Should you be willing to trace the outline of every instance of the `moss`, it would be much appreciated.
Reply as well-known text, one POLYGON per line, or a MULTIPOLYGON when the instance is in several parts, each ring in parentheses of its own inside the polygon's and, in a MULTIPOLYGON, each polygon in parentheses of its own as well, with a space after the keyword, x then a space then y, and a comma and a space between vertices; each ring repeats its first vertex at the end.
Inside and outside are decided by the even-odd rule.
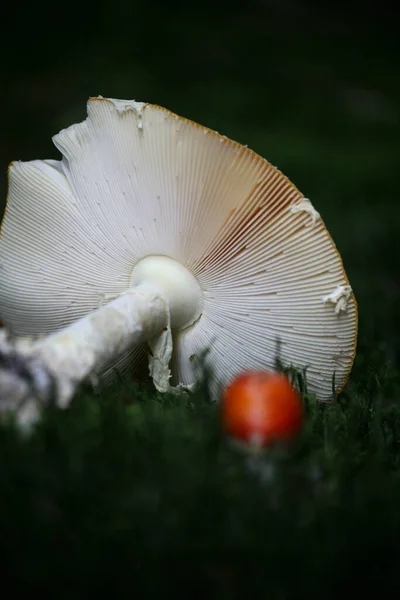
POLYGON ((394 589, 400 554, 397 541, 400 534, 400 482, 398 464, 400 436, 400 410, 396 402, 382 403, 372 382, 360 393, 329 405, 320 405, 305 395, 306 423, 300 436, 290 445, 277 446, 256 458, 234 445, 220 430, 218 408, 200 394, 162 397, 143 386, 131 383, 100 396, 81 393, 67 412, 48 407, 33 434, 25 438, 10 422, 0 427, 0 546, 6 581, 22 591, 32 590, 62 598, 85 597, 106 591, 124 597, 135 592, 146 595, 162 593, 166 586, 177 593, 189 584, 215 598, 226 592, 233 598, 267 589, 270 598, 336 597, 351 583, 369 589, 394 589))

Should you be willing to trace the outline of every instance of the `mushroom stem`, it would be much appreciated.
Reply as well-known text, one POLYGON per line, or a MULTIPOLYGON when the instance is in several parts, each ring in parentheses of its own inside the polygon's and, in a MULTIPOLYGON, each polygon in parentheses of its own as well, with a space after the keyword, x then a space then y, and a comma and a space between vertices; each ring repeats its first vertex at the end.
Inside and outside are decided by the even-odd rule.
POLYGON ((53 397, 59 407, 66 407, 82 381, 96 375, 114 358, 130 348, 145 341, 153 342, 153 346, 164 348, 169 360, 173 345, 156 341, 170 333, 170 310, 168 302, 152 284, 143 283, 127 291, 111 302, 61 330, 37 341, 18 339, 13 342, 4 337, 0 341, 0 412, 7 410, 17 411, 18 422, 23 425, 30 425, 38 417, 38 404, 44 404, 53 397))
POLYGON ((186 268, 174 259, 164 256, 148 256, 137 263, 132 271, 129 289, 104 306, 57 332, 36 341, 21 339, 10 341, 5 335, 0 341, 0 413, 6 410, 17 410, 19 423, 29 425, 38 417, 38 405, 48 402, 52 398, 59 407, 66 407, 82 382, 88 379, 94 379, 116 359, 135 346, 147 341, 150 348, 149 370, 156 388, 163 392, 191 388, 180 384, 175 388, 170 387, 170 374, 169 364, 172 354, 172 336, 171 329, 180 330, 190 326, 200 317, 203 305, 202 291, 196 279, 186 268))

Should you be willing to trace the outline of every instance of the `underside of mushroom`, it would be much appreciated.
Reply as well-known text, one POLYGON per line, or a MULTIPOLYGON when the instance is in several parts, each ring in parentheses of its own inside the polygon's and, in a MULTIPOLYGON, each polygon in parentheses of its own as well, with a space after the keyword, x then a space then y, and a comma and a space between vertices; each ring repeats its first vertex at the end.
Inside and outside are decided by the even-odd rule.
POLYGON ((332 397, 332 380, 339 392, 347 381, 354 359, 357 335, 357 305, 339 253, 318 212, 285 175, 253 151, 213 131, 155 105, 103 98, 89 99, 87 120, 62 131, 53 138, 62 159, 12 163, 9 172, 9 193, 0 236, 0 316, 12 338, 3 338, 0 349, 0 398, 13 387, 3 359, 9 353, 41 362, 59 391, 61 406, 72 396, 79 381, 91 378, 101 384, 111 381, 114 373, 139 375, 149 355, 149 371, 158 390, 171 389, 171 385, 189 388, 196 384, 196 358, 208 350, 214 394, 241 370, 274 368, 278 341, 283 363, 307 370, 308 387, 323 401, 332 397), (17 346, 11 339, 25 338, 17 346))

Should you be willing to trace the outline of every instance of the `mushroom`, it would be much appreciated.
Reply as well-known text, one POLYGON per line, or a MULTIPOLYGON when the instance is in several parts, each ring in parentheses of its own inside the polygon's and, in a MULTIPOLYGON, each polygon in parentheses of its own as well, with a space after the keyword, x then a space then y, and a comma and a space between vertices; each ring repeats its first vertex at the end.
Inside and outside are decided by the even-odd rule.
MULTIPOLYGON (((100 97, 88 99, 88 119, 61 131, 53 139, 63 159, 12 163, 9 168, 9 192, 0 235, 0 316, 12 337, 2 335, 0 356, 22 357, 38 390, 47 393, 53 379, 59 404, 65 407, 81 381, 89 378, 101 385, 111 380, 114 372, 139 372, 150 350, 150 373, 159 391, 192 387, 196 381, 196 358, 208 349, 214 396, 241 370, 274 369, 277 339, 280 343, 282 362, 307 370, 308 386, 322 402, 332 397, 332 378, 339 392, 345 384, 354 361, 357 333, 357 305, 337 249, 318 212, 285 175, 258 154, 220 134, 155 105, 100 97)), ((17 389, 17 383, 5 379, 3 359, 3 390, 17 389)), ((19 400, 28 393, 25 387, 14 394, 19 400)))

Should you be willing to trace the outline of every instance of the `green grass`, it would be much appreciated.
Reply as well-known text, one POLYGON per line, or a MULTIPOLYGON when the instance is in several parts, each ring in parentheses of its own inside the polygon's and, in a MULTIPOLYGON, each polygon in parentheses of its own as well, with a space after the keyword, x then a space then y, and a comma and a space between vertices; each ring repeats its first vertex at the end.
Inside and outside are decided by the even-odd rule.
POLYGON ((156 102, 248 145, 279 167, 316 206, 336 242, 358 302, 360 318, 357 355, 349 383, 336 403, 322 406, 305 397, 307 414, 303 433, 291 447, 278 447, 255 462, 220 434, 217 406, 208 404, 201 393, 193 397, 161 397, 151 389, 130 382, 99 397, 83 392, 66 413, 49 408, 32 437, 24 438, 10 423, 0 426, 0 550, 3 588, 10 582, 15 594, 36 591, 53 598, 85 598, 104 593, 118 597, 151 597, 182 592, 194 598, 225 598, 266 597, 275 600, 337 599, 354 584, 358 593, 395 594, 400 591, 400 373, 399 198, 400 81, 398 77, 398 36, 388 20, 364 3, 353 22, 349 10, 303 2, 304 13, 275 12, 255 3, 191 6, 180 10, 157 8, 120 1, 111 10, 99 7, 90 17, 90 32, 79 22, 75 47, 70 44, 71 28, 55 29, 39 14, 34 29, 16 13, 4 32, 14 67, 4 71, 5 90, 0 155, 3 175, 0 191, 6 197, 6 166, 12 159, 57 158, 49 138, 60 129, 84 118, 86 97, 96 94, 156 102), (58 52, 47 51, 52 42, 58 52))
POLYGON ((353 583, 359 592, 383 593, 398 590, 400 515, 398 508, 400 500, 400 406, 386 398, 393 384, 389 376, 384 382, 372 376, 362 392, 332 405, 320 405, 311 397, 304 396, 306 419, 301 435, 289 445, 278 445, 256 457, 236 446, 221 430, 218 405, 210 405, 201 391, 193 396, 162 396, 132 382, 101 396, 81 393, 67 412, 48 407, 34 433, 25 438, 10 422, 0 428, 0 545, 6 585, 9 580, 16 592, 36 591, 57 598, 85 598, 102 592, 121 597, 154 597, 167 589, 175 594, 194 588, 199 597, 240 599, 247 593, 279 598, 337 598, 353 583))

